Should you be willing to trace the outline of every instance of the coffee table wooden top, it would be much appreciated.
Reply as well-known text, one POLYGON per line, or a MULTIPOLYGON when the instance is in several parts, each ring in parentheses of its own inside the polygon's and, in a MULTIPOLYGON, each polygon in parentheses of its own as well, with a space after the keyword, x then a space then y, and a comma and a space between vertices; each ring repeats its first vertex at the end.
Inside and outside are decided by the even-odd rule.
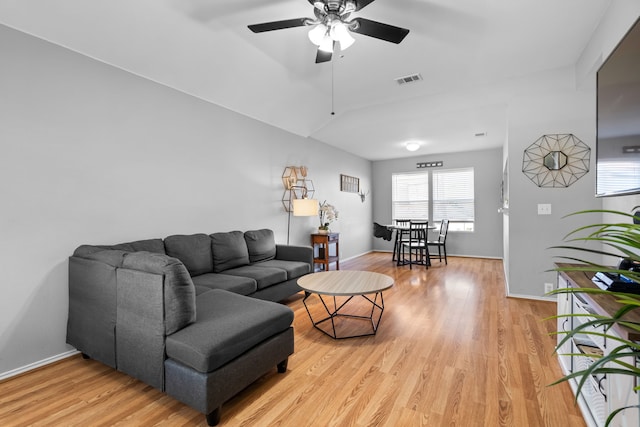
POLYGON ((306 291, 317 294, 340 296, 345 296, 360 295, 380 292, 393 286, 394 282, 390 276, 379 273, 364 271, 338 270, 336 271, 328 271, 309 274, 304 276, 297 281, 298 285, 306 291))

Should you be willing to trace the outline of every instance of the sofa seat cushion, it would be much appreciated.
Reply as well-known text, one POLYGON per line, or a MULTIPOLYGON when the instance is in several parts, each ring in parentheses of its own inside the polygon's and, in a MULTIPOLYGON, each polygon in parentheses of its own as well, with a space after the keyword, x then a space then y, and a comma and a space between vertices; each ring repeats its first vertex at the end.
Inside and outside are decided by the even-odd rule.
POLYGON ((283 282, 287 280, 287 273, 284 269, 269 267, 258 267, 249 265, 227 270, 225 270, 224 274, 236 276, 247 277, 256 280, 258 290, 283 282))
POLYGON ((197 321, 166 338, 166 352, 168 357, 203 373, 211 372, 249 350, 266 339, 289 328, 293 321, 294 315, 292 310, 284 305, 235 294, 224 290, 215 289, 198 296, 196 303, 197 309, 197 321))
POLYGON ((179 259, 185 266, 192 276, 213 272, 213 262, 211 244, 211 240, 208 235, 202 233, 190 235, 175 235, 169 236, 164 239, 164 243, 167 255, 179 259))
POLYGON ((192 277, 193 282, 196 286, 209 288, 210 289, 223 289, 237 294, 248 295, 257 291, 257 281, 249 277, 245 277, 213 273, 209 273, 192 277))
POLYGON ((204 286, 194 285, 196 297, 206 292, 208 292, 212 290, 212 288, 204 286))
POLYGON ((284 270, 287 272, 287 280, 292 279, 300 277, 306 274, 310 273, 310 264, 303 262, 278 260, 270 260, 256 263, 251 265, 258 267, 263 267, 276 268, 284 270))

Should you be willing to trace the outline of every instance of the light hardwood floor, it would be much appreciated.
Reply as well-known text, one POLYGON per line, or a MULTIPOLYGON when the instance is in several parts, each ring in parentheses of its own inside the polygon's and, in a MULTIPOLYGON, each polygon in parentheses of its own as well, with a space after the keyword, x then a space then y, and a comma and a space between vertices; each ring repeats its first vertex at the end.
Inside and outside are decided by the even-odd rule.
MULTIPOLYGON (((541 320, 554 314, 556 307, 553 302, 505 298, 502 261, 498 260, 449 257, 449 266, 436 262, 429 270, 394 266, 389 253, 372 253, 341 264, 342 269, 377 271, 394 277, 395 285, 384 293, 385 311, 376 336, 335 341, 313 328, 303 305, 301 293, 285 301, 295 312, 295 351, 286 374, 269 373, 223 406, 221 426, 539 426, 585 426, 567 383, 548 387, 562 375, 553 352, 554 339, 547 334, 555 329, 555 322, 541 320)), ((81 426, 95 425, 144 426, 206 426, 204 416, 156 390, 99 363, 76 356, 0 383, 0 425, 81 426)))

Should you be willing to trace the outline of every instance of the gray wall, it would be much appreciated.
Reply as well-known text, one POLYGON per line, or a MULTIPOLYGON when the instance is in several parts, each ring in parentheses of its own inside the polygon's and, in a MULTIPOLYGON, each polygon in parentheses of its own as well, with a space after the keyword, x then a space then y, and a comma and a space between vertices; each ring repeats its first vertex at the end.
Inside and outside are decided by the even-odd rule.
POLYGON ((555 283, 555 274, 549 271, 553 266, 555 252, 547 249, 552 246, 562 244, 563 237, 570 231, 587 222, 589 218, 579 217, 563 218, 568 214, 580 210, 601 208, 601 201, 594 197, 595 185, 594 161, 595 157, 595 93, 575 91, 572 70, 559 70, 556 77, 555 89, 553 93, 516 97, 510 105, 509 118, 509 217, 508 234, 509 248, 508 271, 508 287, 510 296, 544 296, 544 283, 555 283), (592 148, 590 172, 568 188, 540 188, 522 173, 523 151, 544 134, 561 134, 572 133, 592 148), (551 215, 537 215, 538 204, 551 204, 551 215), (561 82, 566 85, 563 90, 561 82))
POLYGON ((544 295, 544 282, 555 283, 555 274, 549 271, 557 260, 556 255, 572 255, 568 251, 550 250, 551 246, 562 244, 567 233, 583 225, 595 223, 603 219, 595 216, 576 216, 565 218, 567 214, 585 209, 614 208, 626 211, 630 210, 639 198, 633 197, 595 199, 596 82, 596 71, 640 14, 640 3, 635 0, 617 0, 612 4, 573 68, 554 70, 529 78, 529 83, 521 87, 509 104, 508 123, 508 137, 504 152, 509 154, 510 170, 510 201, 509 216, 505 228, 505 237, 508 256, 506 268, 509 294, 513 296, 535 297, 544 295), (573 133, 592 148, 591 172, 568 188, 547 189, 537 188, 521 172, 522 153, 524 149, 542 135, 554 133, 573 133), (537 215, 538 203, 551 203, 553 215, 543 216, 537 215))
MULTIPOLYGON (((593 85, 595 80, 594 71, 611 52, 640 15, 640 3, 633 0, 618 0, 609 9, 607 14, 595 32, 589 45, 577 63, 578 76, 584 81, 593 85)), ((604 209, 631 213, 632 209, 640 204, 640 195, 631 195, 627 196, 601 198, 604 209)), ((618 221, 620 217, 605 215, 604 222, 618 221)))
MULTIPOLYGON (((331 228, 341 232, 342 258, 349 258, 374 249, 390 251, 390 244, 371 237, 371 222, 390 222, 391 173, 415 170, 416 161, 444 160, 446 167, 474 166, 476 170, 477 231, 471 235, 450 236, 451 253, 480 256, 505 256, 509 295, 535 297, 543 295, 543 283, 554 279, 548 271, 554 260, 548 247, 560 243, 565 233, 581 223, 560 217, 575 210, 602 206, 626 211, 640 202, 638 196, 595 200, 593 172, 567 189, 538 189, 521 172, 522 150, 546 133, 574 133, 592 147, 595 141, 595 70, 640 14, 640 3, 636 0, 615 0, 575 67, 509 83, 514 93, 506 114, 508 122, 503 153, 489 150, 372 163, 318 142, 301 138, 26 35, 0 26, 0 142, 3 150, 0 159, 2 294, 0 301, 0 378, 30 364, 53 359, 70 350, 64 343, 67 302, 67 257, 80 243, 111 243, 172 234, 266 227, 273 228, 280 243, 286 241, 287 217, 281 206, 282 189, 280 178, 285 165, 308 165, 320 201, 326 199, 340 209, 340 220, 331 228), (504 158, 509 156, 510 214, 504 218, 497 213, 504 158), (355 195, 339 192, 339 173, 360 177, 363 190, 372 190, 365 204, 355 195), (537 203, 552 203, 552 214, 544 217, 536 215, 537 203)), ((305 243, 316 225, 315 218, 292 218, 291 243, 305 243)))
MULTIPOLYGON (((502 219, 498 211, 500 204, 500 186, 502 178, 502 149, 497 149, 458 153, 442 154, 373 162, 373 184, 374 192, 373 215, 374 221, 383 224, 390 224, 392 220, 391 215, 391 195, 392 173, 417 172, 416 163, 441 160, 445 163, 443 169, 452 169, 466 167, 473 167, 475 172, 474 182, 475 198, 475 231, 471 233, 467 232, 450 232, 447 238, 447 250, 449 254, 486 257, 502 257, 502 219)), ((373 240, 373 246, 375 250, 393 251, 393 244, 378 238, 373 240)))
MULTIPOLYGON (((356 194, 339 192, 340 173, 359 177, 363 188, 371 190, 371 162, 313 140, 304 139, 0 25, 0 140, 3 148, 0 158, 0 222, 2 273, 0 308, 0 377, 36 362, 50 360, 72 349, 65 344, 67 309, 67 257, 82 243, 105 244, 184 233, 273 228, 278 242, 286 242, 287 216, 281 205, 283 168, 288 165, 307 165, 316 189, 316 197, 336 204, 341 217, 331 228, 341 233, 341 256, 346 259, 371 250, 371 198, 363 204, 356 194)), ((292 217, 291 243, 309 244, 309 232, 317 228, 317 218, 292 217)))

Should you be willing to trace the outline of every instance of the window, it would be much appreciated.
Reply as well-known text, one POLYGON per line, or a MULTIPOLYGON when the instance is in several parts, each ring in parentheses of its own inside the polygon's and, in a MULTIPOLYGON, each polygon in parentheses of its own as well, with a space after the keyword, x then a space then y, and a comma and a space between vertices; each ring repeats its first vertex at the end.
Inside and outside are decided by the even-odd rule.
POLYGON ((436 223, 444 219, 450 219, 449 231, 473 231, 475 218, 474 183, 474 168, 461 168, 463 169, 435 170, 429 172, 392 174, 392 219, 420 219, 427 220, 431 217, 436 223))
POLYGON ((433 189, 433 220, 436 222, 446 219, 450 220, 449 230, 456 231, 474 231, 474 213, 475 209, 474 196, 474 172, 473 168, 463 168, 465 169, 435 170, 432 173, 433 189))
POLYGON ((429 179, 427 171, 418 173, 392 174, 392 219, 419 219, 428 220, 429 216, 429 179))

